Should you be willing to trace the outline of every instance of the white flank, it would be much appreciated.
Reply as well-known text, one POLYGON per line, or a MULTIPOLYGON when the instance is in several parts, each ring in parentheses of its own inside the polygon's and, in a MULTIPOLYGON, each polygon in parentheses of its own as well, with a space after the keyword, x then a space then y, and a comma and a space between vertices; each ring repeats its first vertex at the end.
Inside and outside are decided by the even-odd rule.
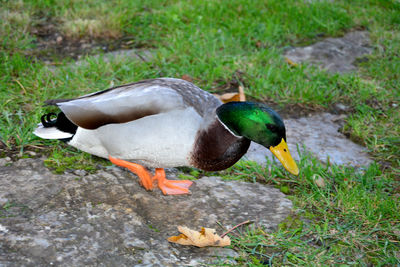
POLYGON ((197 132, 200 127, 202 119, 196 111, 191 108, 182 109, 145 117, 137 120, 126 123, 105 125, 95 130, 86 130, 79 127, 73 138, 69 143, 70 145, 87 152, 98 156, 106 158, 110 155, 117 158, 128 160, 150 167, 156 167, 163 168, 168 167, 185 166, 189 165, 189 155, 192 150, 197 132))

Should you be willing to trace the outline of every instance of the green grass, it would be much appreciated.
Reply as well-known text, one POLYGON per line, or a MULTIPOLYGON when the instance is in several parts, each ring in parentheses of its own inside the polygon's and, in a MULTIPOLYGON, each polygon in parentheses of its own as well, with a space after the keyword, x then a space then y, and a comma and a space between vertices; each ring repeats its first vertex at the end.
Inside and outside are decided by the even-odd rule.
MULTIPOLYGON (((393 0, 313 1, 240 1, 185 1, 149 0, 85 1, 81 0, 59 1, 48 0, 30 1, 0 1, 0 125, 0 140, 12 151, 19 151, 21 155, 33 146, 40 147, 49 158, 45 164, 58 173, 74 167, 92 171, 98 160, 85 154, 59 146, 57 142, 40 140, 31 133, 44 111, 41 103, 47 99, 72 97, 132 81, 163 76, 180 77, 187 74, 202 88, 212 91, 235 80, 244 85, 247 96, 260 101, 274 102, 282 107, 298 104, 310 110, 315 108, 328 109, 336 103, 345 103, 351 110, 343 130, 350 138, 367 147, 376 162, 365 170, 325 165, 306 155, 300 163, 301 173, 296 179, 273 165, 266 169, 255 164, 241 163, 221 173, 225 178, 268 183, 278 188, 292 199, 296 212, 276 232, 267 233, 260 229, 249 229, 234 237, 234 246, 241 254, 240 264, 254 266, 270 262, 276 265, 400 265, 399 209, 400 143, 399 137, 400 113, 400 2, 393 0), (345 75, 332 75, 313 67, 302 65, 293 68, 284 61, 283 52, 287 47, 305 45, 319 41, 322 37, 340 36, 354 29, 367 29, 371 35, 373 53, 359 65, 359 72, 345 75), (75 65, 72 59, 54 56, 55 60, 50 67, 37 58, 39 36, 35 35, 35 29, 49 24, 70 43, 93 40, 97 42, 112 42, 122 38, 130 43, 132 47, 151 49, 154 57, 148 62, 123 58, 109 61, 89 56, 82 58, 83 64, 75 65), (318 187, 314 182, 316 175, 325 180, 325 188, 318 187)), ((194 178, 203 175, 192 171, 189 175, 194 178)))
POLYGON ((287 192, 288 196, 293 202, 296 210, 292 215, 279 225, 279 229, 272 233, 250 227, 243 229, 239 236, 233 235, 234 245, 240 251, 244 251, 241 261, 250 262, 256 265, 260 262, 282 265, 307 265, 311 263, 326 265, 338 264, 359 265, 373 264, 378 265, 386 264, 391 266, 399 264, 400 220, 400 213, 394 211, 400 210, 399 196, 393 197, 393 181, 382 172, 377 164, 373 164, 365 170, 361 171, 348 167, 331 166, 322 164, 309 155, 303 155, 299 163, 300 173, 299 177, 288 177, 278 165, 272 164, 268 168, 263 168, 251 163, 242 162, 224 172, 224 179, 238 179, 263 181, 278 188, 288 188, 287 192), (314 178, 316 174, 324 180, 325 187, 318 185, 314 178))
POLYGON ((63 174, 67 170, 83 170, 89 173, 95 173, 99 168, 99 166, 110 166, 111 162, 107 161, 104 159, 97 157, 93 157, 89 154, 80 152, 76 150, 72 149, 69 146, 63 145, 54 148, 49 156, 49 158, 44 160, 44 165, 50 169, 56 174, 63 174))

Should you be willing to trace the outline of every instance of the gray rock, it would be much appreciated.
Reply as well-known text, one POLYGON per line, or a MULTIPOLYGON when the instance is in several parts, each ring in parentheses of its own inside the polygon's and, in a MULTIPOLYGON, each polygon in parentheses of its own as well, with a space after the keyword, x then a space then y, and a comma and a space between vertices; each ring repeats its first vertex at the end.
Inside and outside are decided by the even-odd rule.
POLYGON ((292 204, 279 190, 258 184, 233 181, 223 181, 217 177, 205 177, 196 181, 191 190, 193 194, 184 196, 163 196, 158 189, 148 193, 139 185, 137 177, 126 171, 116 167, 86 175, 77 180, 73 173, 55 175, 43 166, 42 159, 23 159, 13 163, 9 166, 0 167, 0 199, 5 199, 12 204, 7 210, 0 210, 2 214, 0 221, 0 265, 13 266, 47 266, 51 265, 64 266, 183 266, 197 266, 201 264, 226 261, 233 263, 238 254, 230 248, 204 248, 186 247, 169 243, 167 237, 178 234, 177 226, 182 225, 199 230, 201 226, 215 228, 221 233, 233 226, 246 220, 252 220, 268 229, 272 229, 289 214, 292 204), (221 229, 216 222, 221 224, 227 229, 221 229))
POLYGON ((74 170, 73 173, 78 176, 83 176, 87 175, 87 172, 84 170, 74 170))
POLYGON ((347 34, 341 38, 328 38, 322 41, 307 47, 299 47, 288 50, 285 54, 285 57, 296 63, 308 62, 316 65, 330 72, 335 72, 344 73, 356 70, 356 66, 354 64, 356 59, 371 53, 373 49, 370 46, 369 32, 364 31, 355 31, 347 34))
MULTIPOLYGON (((300 158, 297 149, 298 144, 300 151, 306 151, 310 152, 323 162, 327 162, 328 158, 331 163, 341 165, 363 166, 368 165, 372 162, 365 148, 351 141, 338 131, 341 126, 339 122, 343 117, 340 115, 335 115, 328 113, 322 113, 297 119, 289 119, 285 120, 285 124, 287 131, 287 138, 289 149, 293 157, 297 160, 300 158)), ((262 146, 255 143, 252 143, 244 159, 255 161, 262 165, 266 164, 268 158, 274 160, 274 157, 270 151, 262 146)))
POLYGON ((6 157, 4 158, 0 158, 0 167, 3 166, 4 166, 11 162, 11 158, 10 157, 6 157))
POLYGON ((345 105, 341 103, 337 103, 333 106, 339 111, 344 112, 349 110, 349 106, 345 105))
POLYGON ((37 155, 37 153, 33 151, 25 151, 25 153, 33 157, 37 155))

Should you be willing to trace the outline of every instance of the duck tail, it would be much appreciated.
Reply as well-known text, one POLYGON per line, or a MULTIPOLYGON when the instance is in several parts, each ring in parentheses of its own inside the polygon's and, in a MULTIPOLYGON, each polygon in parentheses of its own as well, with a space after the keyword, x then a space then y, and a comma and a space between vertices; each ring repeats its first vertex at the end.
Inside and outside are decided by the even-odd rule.
POLYGON ((60 112, 58 115, 54 113, 50 113, 44 114, 41 118, 41 123, 38 124, 38 126, 33 133, 39 137, 46 139, 59 139, 63 140, 68 141, 73 137, 76 132, 78 127, 74 124, 67 118, 63 112, 60 112), (55 115, 57 118, 52 119, 55 115))

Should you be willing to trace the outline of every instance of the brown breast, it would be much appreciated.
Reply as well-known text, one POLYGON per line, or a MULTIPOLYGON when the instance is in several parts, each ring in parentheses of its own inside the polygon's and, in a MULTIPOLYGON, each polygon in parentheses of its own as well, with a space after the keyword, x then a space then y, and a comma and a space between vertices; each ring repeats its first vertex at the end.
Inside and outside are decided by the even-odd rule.
POLYGON ((239 160, 247 151, 250 145, 250 140, 243 137, 234 136, 231 132, 224 127, 218 119, 214 119, 216 120, 206 129, 199 132, 196 138, 196 142, 190 159, 191 165, 197 168, 208 171, 216 171, 225 169, 231 166, 239 160))

